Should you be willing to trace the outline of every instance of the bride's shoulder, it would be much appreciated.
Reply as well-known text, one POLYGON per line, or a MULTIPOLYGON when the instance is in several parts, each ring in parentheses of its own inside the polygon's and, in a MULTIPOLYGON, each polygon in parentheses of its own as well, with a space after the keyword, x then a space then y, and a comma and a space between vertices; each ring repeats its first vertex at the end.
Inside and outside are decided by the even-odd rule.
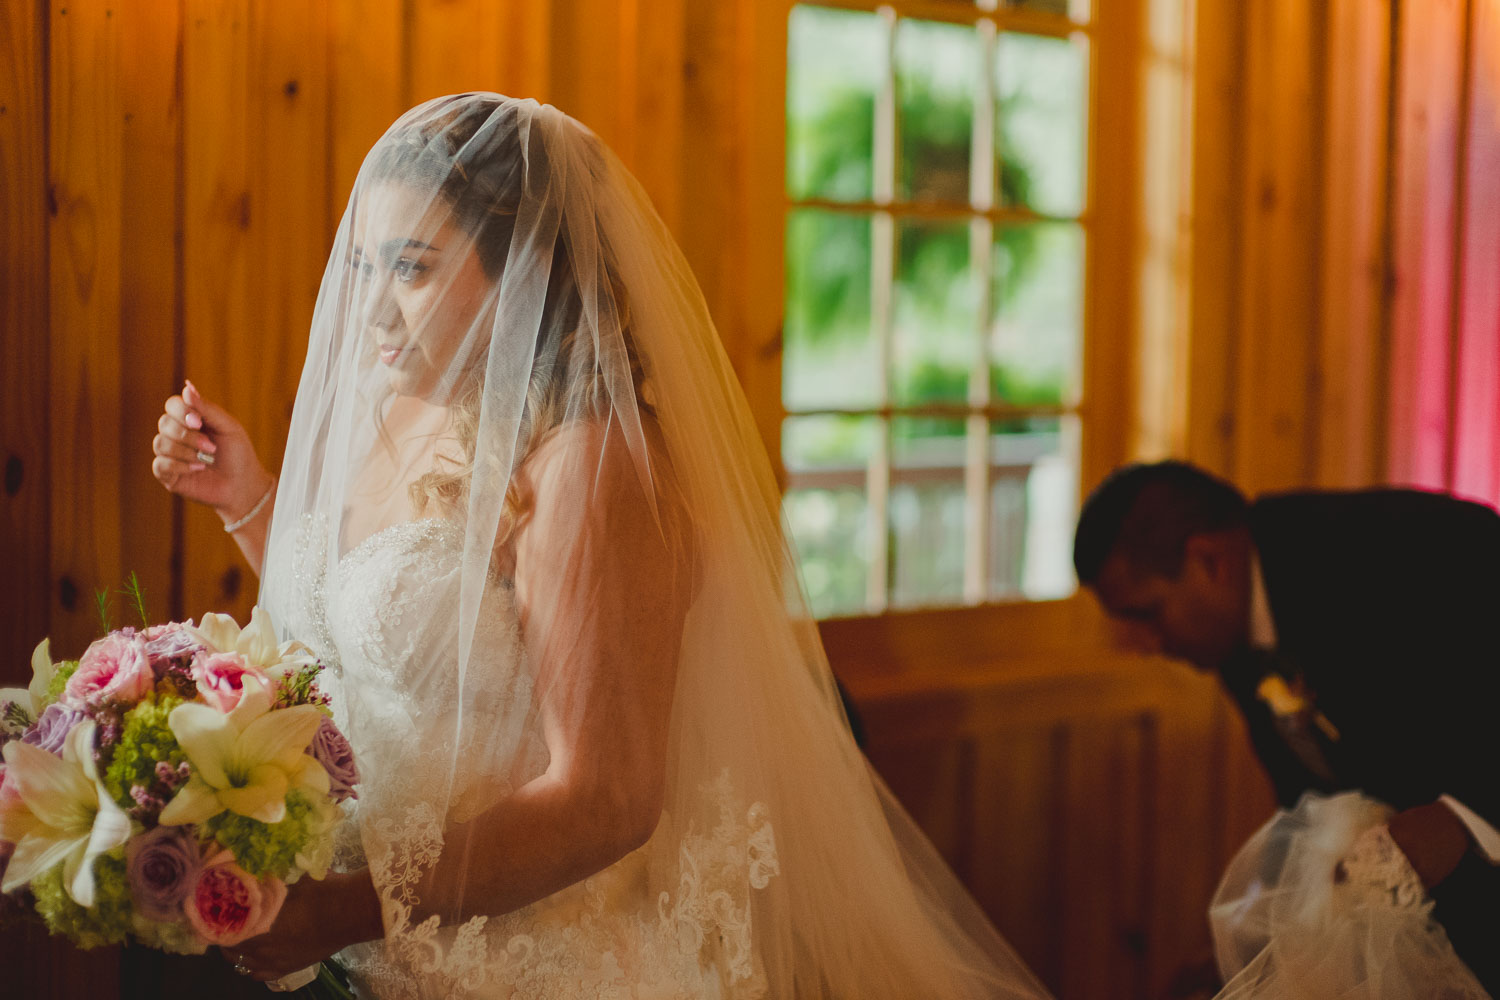
POLYGON ((659 486, 649 489, 647 483, 659 483, 670 467, 660 430, 654 420, 644 420, 633 433, 624 429, 618 421, 606 419, 589 419, 569 422, 549 432, 530 453, 517 471, 517 479, 533 493, 538 495, 555 490, 585 490, 582 495, 594 497, 634 493, 659 492, 659 486))

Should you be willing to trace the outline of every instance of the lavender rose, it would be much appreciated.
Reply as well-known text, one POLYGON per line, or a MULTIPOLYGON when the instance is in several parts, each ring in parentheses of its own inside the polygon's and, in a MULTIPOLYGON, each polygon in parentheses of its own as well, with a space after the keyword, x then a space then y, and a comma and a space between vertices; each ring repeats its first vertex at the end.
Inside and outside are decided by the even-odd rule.
POLYGON ((127 846, 127 874, 136 910, 147 919, 174 923, 182 917, 184 902, 197 884, 204 863, 196 840, 184 827, 160 825, 132 839, 127 846))
POLYGON ((80 722, 84 721, 88 716, 83 712, 58 704, 52 704, 45 709, 36 723, 22 738, 22 742, 39 748, 60 756, 68 733, 80 722))
POLYGON ((187 660, 204 647, 190 628, 190 622, 154 626, 146 631, 146 653, 157 679, 174 666, 186 666, 187 660))
POLYGON ((358 795, 354 787, 359 782, 359 778, 352 749, 347 739, 326 715, 320 722, 309 747, 309 752, 328 773, 330 781, 330 793, 336 803, 358 795))

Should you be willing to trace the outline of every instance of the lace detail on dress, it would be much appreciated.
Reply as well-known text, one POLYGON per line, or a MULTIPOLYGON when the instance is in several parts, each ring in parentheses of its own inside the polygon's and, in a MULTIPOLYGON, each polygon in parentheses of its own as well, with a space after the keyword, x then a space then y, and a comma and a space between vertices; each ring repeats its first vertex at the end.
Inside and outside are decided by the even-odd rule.
POLYGON ((678 852, 681 872, 675 901, 671 892, 661 891, 657 904, 662 934, 676 936, 683 950, 698 953, 711 965, 722 956, 731 984, 754 978, 750 889, 764 889, 779 869, 772 827, 762 804, 754 804, 741 816, 734 811, 730 777, 726 768, 712 789, 720 808, 720 822, 708 836, 689 829, 678 852))
MULTIPOLYGON (((677 889, 659 892, 654 912, 643 890, 653 879, 650 843, 594 876, 502 918, 476 917, 457 927, 440 927, 435 917, 411 926, 411 888, 437 857, 441 836, 431 812, 413 810, 402 824, 377 824, 382 845, 369 856, 388 921, 387 951, 399 964, 423 976, 422 993, 435 995, 501 997, 513 1000, 552 1000, 565 997, 593 1000, 686 1000, 705 997, 744 1000, 765 996, 765 981, 754 948, 752 891, 766 886, 779 871, 773 828, 763 804, 738 804, 728 771, 702 793, 718 806, 719 822, 706 834, 690 829, 677 850, 676 871, 664 880, 677 889)), ((401 995, 400 973, 390 965, 381 970, 379 995, 401 995)), ((373 986, 374 967, 360 967, 373 986)))
POLYGON ((1340 863, 1339 870, 1343 876, 1339 883, 1339 891, 1352 899, 1358 905, 1404 909, 1417 909, 1431 905, 1421 883, 1420 878, 1390 834, 1387 826, 1383 824, 1369 828, 1360 834, 1340 863))
MULTIPOLYGON (((334 864, 344 870, 368 865, 382 902, 387 937, 340 953, 360 995, 390 1000, 435 997, 620 1000, 746 1000, 766 993, 753 936, 753 894, 780 871, 768 810, 739 798, 727 770, 694 797, 696 815, 715 818, 707 829, 663 820, 647 845, 583 881, 513 913, 443 925, 437 916, 420 917, 422 881, 441 857, 446 824, 471 818, 546 766, 545 749, 538 738, 514 748, 508 771, 468 753, 473 725, 454 746, 456 689, 449 666, 459 660, 450 615, 455 614, 463 538, 460 526, 443 520, 408 521, 372 535, 330 566, 327 519, 306 515, 285 550, 267 554, 274 610, 284 609, 290 634, 309 643, 324 662, 337 720, 350 737, 366 781, 359 797, 344 804, 349 819, 339 830, 334 864), (454 774, 453 761, 470 762, 454 774)), ((496 585, 473 647, 463 700, 468 719, 484 719, 531 698, 512 593, 496 585)))

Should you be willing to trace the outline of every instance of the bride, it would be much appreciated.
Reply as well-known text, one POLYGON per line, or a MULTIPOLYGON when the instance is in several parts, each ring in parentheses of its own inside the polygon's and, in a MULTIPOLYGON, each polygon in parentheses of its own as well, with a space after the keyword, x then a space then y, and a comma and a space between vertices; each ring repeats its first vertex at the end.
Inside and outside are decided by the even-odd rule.
POLYGON ((239 422, 189 385, 165 404, 152 471, 170 491, 214 506, 262 578, 260 601, 283 631, 315 649, 363 779, 342 834, 337 875, 294 885, 272 932, 227 952, 240 971, 268 981, 337 953, 365 997, 1037 997, 1045 995, 871 771, 852 742, 779 525, 777 487, 692 273, 633 178, 588 130, 551 107, 482 93, 430 100, 400 118, 363 163, 321 286, 279 482, 263 469, 239 422))

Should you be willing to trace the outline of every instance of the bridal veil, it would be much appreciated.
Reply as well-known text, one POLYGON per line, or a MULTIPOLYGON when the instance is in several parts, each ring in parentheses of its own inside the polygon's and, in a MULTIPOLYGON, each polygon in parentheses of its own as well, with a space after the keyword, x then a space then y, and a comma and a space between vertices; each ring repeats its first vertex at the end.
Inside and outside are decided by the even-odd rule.
POLYGON ((358 847, 381 893, 387 930, 384 958, 441 994, 493 995, 487 980, 508 963, 542 959, 538 936, 520 927, 497 936, 507 911, 556 896, 573 908, 562 940, 599 915, 627 909, 638 916, 640 957, 667 947, 696 963, 721 997, 1033 997, 1045 995, 869 767, 850 737, 782 527, 775 478, 693 275, 639 186, 592 132, 548 105, 469 93, 426 102, 398 120, 367 156, 340 225, 318 297, 267 550, 297 543, 323 563, 309 571, 268 570, 261 601, 273 607, 325 599, 305 578, 345 570, 345 587, 385 588, 378 617, 353 629, 349 645, 385 643, 383 682, 347 676, 338 691, 362 765, 358 847), (498 863, 506 813, 559 774, 597 791, 601 811, 578 826, 580 840, 598 823, 618 825, 629 864, 601 881, 560 842, 558 871, 524 878, 498 863), (364 580, 347 569, 369 545, 436 532, 454 553, 416 576, 364 580))

